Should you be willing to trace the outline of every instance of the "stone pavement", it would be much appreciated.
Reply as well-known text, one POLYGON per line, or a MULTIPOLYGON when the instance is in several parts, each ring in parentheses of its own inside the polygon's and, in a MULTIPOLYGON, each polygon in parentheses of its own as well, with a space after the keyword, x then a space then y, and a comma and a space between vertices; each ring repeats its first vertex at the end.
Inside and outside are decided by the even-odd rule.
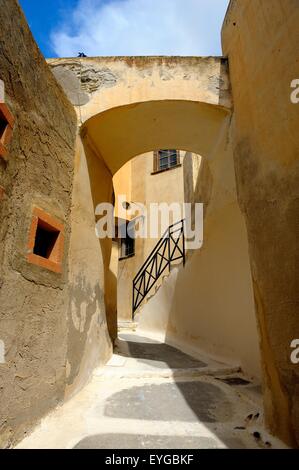
POLYGON ((239 371, 206 358, 194 358, 168 345, 132 332, 124 332, 120 334, 114 356, 105 367, 95 371, 89 384, 79 393, 44 419, 34 432, 22 441, 16 448, 27 448, 128 449, 137 448, 165 449, 244 448, 280 448, 285 446, 264 431, 261 407, 261 398, 259 386, 245 379, 239 371))

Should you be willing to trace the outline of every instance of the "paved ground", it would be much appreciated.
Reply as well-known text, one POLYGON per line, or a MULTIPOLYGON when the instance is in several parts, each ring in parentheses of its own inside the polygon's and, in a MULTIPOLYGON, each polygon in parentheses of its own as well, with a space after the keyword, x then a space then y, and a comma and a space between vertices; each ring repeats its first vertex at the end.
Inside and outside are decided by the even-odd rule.
POLYGON ((18 445, 18 448, 55 448, 100 449, 165 448, 169 449, 190 448, 255 448, 284 447, 280 443, 266 433, 262 425, 261 400, 259 387, 246 380, 237 371, 205 358, 193 358, 172 347, 133 333, 121 333, 117 349, 111 360, 104 369, 95 371, 92 380, 79 394, 45 418, 35 431, 18 445))

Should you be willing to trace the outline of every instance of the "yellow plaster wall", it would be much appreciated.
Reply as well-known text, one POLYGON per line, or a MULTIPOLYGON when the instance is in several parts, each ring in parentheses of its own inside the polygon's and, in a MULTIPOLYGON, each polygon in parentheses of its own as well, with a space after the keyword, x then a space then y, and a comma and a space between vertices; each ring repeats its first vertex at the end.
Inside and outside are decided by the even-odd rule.
MULTIPOLYGON (((186 152, 180 151, 180 163, 182 165, 167 171, 153 174, 153 152, 148 152, 133 159, 121 168, 113 178, 116 197, 123 194, 130 171, 131 182, 126 193, 126 200, 131 203, 132 213, 136 211, 135 216, 138 215, 140 208, 139 204, 144 204, 148 214, 147 220, 144 223, 150 223, 150 219, 149 212, 151 203, 164 203, 169 204, 176 202, 182 206, 184 199, 184 184, 183 165, 186 152)), ((118 283, 118 319, 121 321, 130 321, 132 318, 132 283, 135 276, 146 259, 161 237, 155 238, 148 237, 135 239, 135 256, 131 258, 125 259, 119 261, 118 283)), ((164 232, 163 228, 159 223, 159 230, 164 232)), ((161 278, 157 285, 161 285, 161 278)), ((149 295, 153 294, 154 290, 149 295)))
POLYGON ((67 366, 67 387, 66 396, 70 396, 84 385, 95 367, 102 365, 108 360, 112 353, 112 345, 108 332, 108 328, 113 329, 110 325, 109 308, 105 302, 105 290, 107 282, 107 277, 110 273, 109 268, 110 258, 109 247, 105 246, 105 242, 101 244, 95 234, 95 201, 99 199, 109 199, 111 192, 109 181, 109 176, 98 158, 88 146, 84 147, 79 141, 75 162, 75 175, 73 189, 71 219, 71 236, 69 254, 69 287, 70 291, 67 366), (98 184, 98 176, 106 176, 101 185, 98 184))
POLYGON ((292 445, 299 445, 299 367, 291 362, 291 341, 299 336, 298 298, 299 288, 298 276, 299 256, 298 242, 299 236, 299 158, 299 141, 298 137, 299 117, 299 105, 291 103, 291 82, 298 77, 299 11, 299 2, 292 0, 233 0, 223 26, 222 36, 224 53, 228 55, 234 104, 233 145, 238 191, 238 199, 246 220, 258 323, 262 336, 261 350, 263 367, 266 420, 270 430, 292 445))
MULTIPOLYGON (((191 253, 187 260, 186 267, 173 271, 171 275, 164 283, 158 292, 140 312, 139 331, 149 331, 170 340, 185 344, 219 359, 242 367, 245 373, 258 379, 261 373, 256 320, 255 315, 245 223, 237 202, 233 159, 229 131, 231 119, 227 118, 215 144, 210 159, 195 159, 193 169, 196 173, 196 182, 191 200, 204 203, 204 243, 202 248, 191 253)), ((194 174, 187 172, 185 176, 185 185, 192 189, 194 174)))

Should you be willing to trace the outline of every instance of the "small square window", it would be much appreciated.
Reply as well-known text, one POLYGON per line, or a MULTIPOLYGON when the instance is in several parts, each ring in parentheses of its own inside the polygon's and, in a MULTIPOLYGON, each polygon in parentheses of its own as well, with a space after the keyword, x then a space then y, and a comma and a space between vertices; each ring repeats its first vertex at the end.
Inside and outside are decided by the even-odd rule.
POLYGON ((34 254, 47 259, 52 259, 55 248, 60 232, 50 227, 45 225, 42 220, 39 219, 38 222, 36 233, 34 248, 33 252, 34 254))
POLYGON ((0 157, 1 157, 5 158, 7 154, 7 147, 11 140, 14 123, 14 119, 8 108, 5 104, 6 103, 0 103, 0 157))
POLYGON ((34 208, 28 244, 28 260, 29 262, 58 273, 62 272, 62 264, 64 241, 64 230, 63 225, 51 216, 40 209, 34 208))
POLYGON ((176 150, 170 149, 161 149, 159 150, 154 152, 154 173, 161 172, 176 167, 180 165, 180 152, 176 150))
POLYGON ((5 132, 7 128, 8 124, 6 119, 4 119, 4 117, 0 112, 0 139, 1 141, 4 137, 5 132))

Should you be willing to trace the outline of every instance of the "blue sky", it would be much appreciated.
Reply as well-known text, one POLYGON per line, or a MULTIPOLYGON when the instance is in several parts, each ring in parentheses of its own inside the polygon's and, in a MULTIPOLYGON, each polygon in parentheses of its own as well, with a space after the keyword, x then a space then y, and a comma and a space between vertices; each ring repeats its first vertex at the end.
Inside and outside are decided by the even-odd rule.
POLYGON ((59 23, 67 14, 68 8, 71 12, 77 2, 74 0, 18 0, 24 12, 34 37, 45 56, 49 57, 55 55, 57 55, 52 48, 50 39, 51 31, 55 29, 59 23))
POLYGON ((39 46, 46 57, 70 57, 75 56, 82 51, 89 56, 116 55, 221 55, 220 32, 222 23, 229 0, 19 0, 34 36, 39 46))

